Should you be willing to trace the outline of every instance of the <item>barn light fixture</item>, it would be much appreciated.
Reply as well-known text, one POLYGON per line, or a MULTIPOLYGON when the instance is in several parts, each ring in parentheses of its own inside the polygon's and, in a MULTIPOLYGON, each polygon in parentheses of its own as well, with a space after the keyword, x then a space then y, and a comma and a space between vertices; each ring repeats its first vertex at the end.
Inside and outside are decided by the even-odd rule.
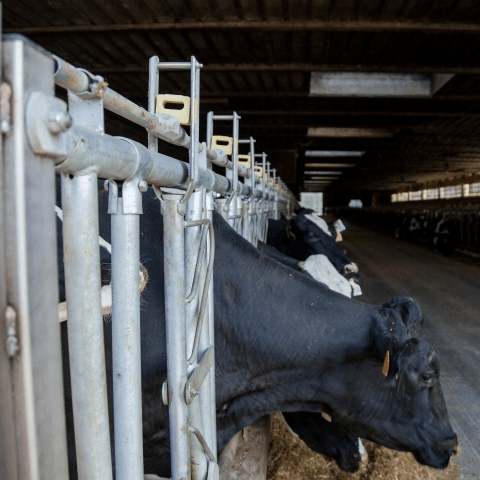
POLYGON ((329 184, 333 182, 331 180, 327 180, 323 181, 319 180, 311 181, 313 180, 306 180, 303 182, 305 185, 320 184, 329 184))
POLYGON ((340 175, 344 172, 340 171, 305 171, 304 174, 307 175, 340 175))
POLYGON ((357 166, 355 165, 357 164, 349 163, 306 163, 305 166, 307 168, 349 168, 357 166))
POLYGON ((361 138, 365 137, 370 138, 376 138, 393 137, 394 133, 393 131, 380 128, 348 128, 326 127, 309 127, 307 131, 307 136, 312 137, 346 138, 361 138))
POLYGON ((317 176, 313 176, 308 178, 310 179, 308 180, 336 180, 340 177, 335 177, 317 176))
POLYGON ((357 157, 361 156, 366 152, 362 151, 336 151, 316 150, 305 150, 305 156, 308 157, 357 157))
POLYGON ((353 72, 311 72, 310 95, 360 97, 431 97, 453 78, 453 74, 377 73, 353 72))

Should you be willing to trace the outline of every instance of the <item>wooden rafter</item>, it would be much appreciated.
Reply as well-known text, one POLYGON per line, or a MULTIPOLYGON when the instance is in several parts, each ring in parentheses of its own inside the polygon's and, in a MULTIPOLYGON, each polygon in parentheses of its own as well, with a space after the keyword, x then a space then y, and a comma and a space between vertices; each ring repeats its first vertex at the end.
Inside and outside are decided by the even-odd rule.
POLYGON ((78 33, 140 31, 208 30, 220 31, 224 30, 271 31, 278 32, 311 31, 386 32, 413 32, 474 34, 480 33, 480 24, 459 23, 449 22, 441 23, 425 22, 391 21, 340 21, 330 20, 326 21, 311 20, 307 21, 223 21, 189 22, 137 23, 120 24, 36 26, 11 29, 5 29, 5 34, 14 32, 31 35, 38 34, 67 33, 78 33))

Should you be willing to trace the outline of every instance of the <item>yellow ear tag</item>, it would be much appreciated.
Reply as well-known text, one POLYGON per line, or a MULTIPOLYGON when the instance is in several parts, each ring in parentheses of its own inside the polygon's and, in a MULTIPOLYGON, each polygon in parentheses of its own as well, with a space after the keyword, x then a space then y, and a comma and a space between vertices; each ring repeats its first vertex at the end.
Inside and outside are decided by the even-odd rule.
POLYGON ((321 412, 321 415, 326 421, 331 422, 332 422, 332 420, 331 416, 324 412, 321 412))
POLYGON ((387 351, 385 357, 384 364, 382 370, 383 375, 386 377, 388 376, 390 360, 390 354, 388 350, 387 351))

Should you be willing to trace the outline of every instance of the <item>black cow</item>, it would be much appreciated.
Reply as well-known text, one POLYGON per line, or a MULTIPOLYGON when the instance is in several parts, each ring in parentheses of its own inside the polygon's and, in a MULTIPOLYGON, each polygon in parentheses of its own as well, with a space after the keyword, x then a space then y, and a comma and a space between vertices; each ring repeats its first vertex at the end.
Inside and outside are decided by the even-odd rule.
POLYGON ((306 444, 309 448, 318 453, 334 458, 340 468, 345 471, 352 473, 358 471, 362 461, 362 455, 366 455, 366 453, 362 453, 361 449, 365 450, 358 438, 350 434, 345 427, 338 423, 329 421, 320 414, 312 412, 284 412, 283 415, 288 425, 306 444))
MULTIPOLYGON (((457 438, 450 425, 440 384, 438 358, 421 331, 422 316, 417 303, 411 299, 399 297, 380 307, 363 304, 331 291, 301 273, 284 266, 262 254, 232 229, 219 215, 214 214, 216 255, 214 271, 217 428, 218 445, 220 452, 235 433, 261 416, 279 411, 288 412, 305 411, 324 412, 353 435, 371 440, 393 449, 412 451, 419 462, 438 468, 445 468, 457 445, 457 438), (381 374, 387 350, 392 359, 387 378, 381 374)), ((144 197, 142 220, 141 253, 149 273, 149 283, 142 295, 144 306, 141 313, 142 385, 145 473, 170 476, 168 413, 161 400, 161 389, 166 376, 163 262, 163 227, 158 202, 150 191, 144 197)), ((66 405, 71 479, 76 478, 69 370, 65 368, 66 405)), ((111 322, 104 325, 109 402, 112 409, 111 322)), ((110 220, 106 212, 106 193, 100 188, 100 236, 110 241, 110 220)), ((68 363, 66 330, 69 322, 62 323, 64 361, 68 363)))

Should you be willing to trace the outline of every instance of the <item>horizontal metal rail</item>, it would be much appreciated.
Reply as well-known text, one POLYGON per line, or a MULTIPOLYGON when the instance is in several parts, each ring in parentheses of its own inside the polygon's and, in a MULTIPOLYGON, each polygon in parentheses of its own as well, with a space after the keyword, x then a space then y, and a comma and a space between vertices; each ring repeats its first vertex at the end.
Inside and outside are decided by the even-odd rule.
MULTIPOLYGON (((74 174, 81 171, 96 171, 99 177, 114 180, 124 180, 129 177, 135 172, 138 163, 137 150, 144 164, 144 168, 148 173, 144 179, 150 184, 165 187, 173 187, 187 190, 189 183, 189 165, 166 155, 153 152, 137 142, 131 142, 135 147, 119 138, 101 134, 88 128, 72 126, 68 131, 62 134, 69 136, 68 143, 70 147, 66 158, 57 160, 56 171, 74 174)), ((199 168, 199 178, 196 184, 196 189, 205 188, 209 191, 227 195, 232 193, 232 182, 228 179, 205 168, 199 168)), ((256 190, 254 196, 252 196, 250 187, 238 181, 237 192, 238 196, 261 198, 262 194, 260 190, 256 190)), ((280 195, 279 201, 289 201, 288 196, 280 195)), ((274 200, 273 192, 267 197, 274 200)))
MULTIPOLYGON (((177 122, 170 122, 162 123, 158 117, 114 91, 105 84, 102 91, 97 91, 97 96, 103 96, 104 107, 114 113, 145 128, 151 134, 163 140, 178 146, 189 147, 191 138, 177 122)), ((101 78, 87 73, 85 70, 79 69, 55 55, 53 57, 56 63, 56 68, 54 78, 56 84, 78 95, 90 94, 92 82, 100 82, 101 78)), ((214 164, 232 169, 233 165, 224 152, 212 150, 207 147, 207 158, 214 164)), ((239 166, 238 175, 249 179, 252 173, 246 166, 239 166)), ((191 63, 179 63, 177 67, 167 67, 179 69, 191 63)), ((163 70, 168 64, 161 64, 163 70)), ((203 147, 199 146, 199 151, 203 147)))

